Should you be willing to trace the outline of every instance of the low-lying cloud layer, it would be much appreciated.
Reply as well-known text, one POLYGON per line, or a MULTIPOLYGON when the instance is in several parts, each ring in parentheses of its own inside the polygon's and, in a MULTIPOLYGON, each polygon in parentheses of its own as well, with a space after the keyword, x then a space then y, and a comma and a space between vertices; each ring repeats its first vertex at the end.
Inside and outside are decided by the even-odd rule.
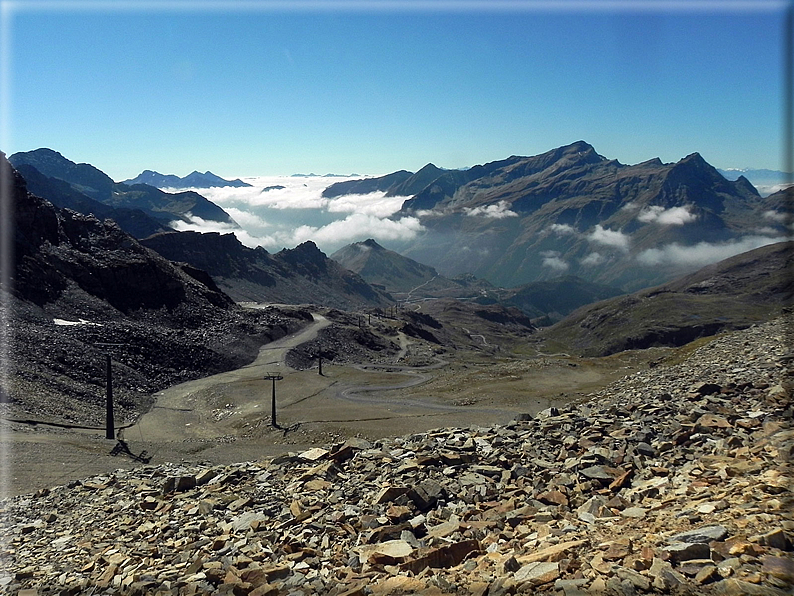
MULTIPOLYGON (((546 230, 560 238, 572 236, 612 251, 608 256, 597 250, 592 250, 578 261, 580 265, 586 267, 602 266, 623 254, 624 258, 631 259, 644 266, 668 266, 695 269, 759 247, 787 240, 780 231, 770 226, 757 228, 757 233, 732 241, 720 243, 701 242, 691 245, 672 243, 634 253, 630 251, 631 237, 619 230, 613 230, 598 224, 588 231, 580 232, 568 224, 552 224, 546 230)), ((685 207, 668 208, 652 208, 644 210, 636 217, 641 221, 666 225, 682 225, 695 220, 696 216, 685 207)), ((569 263, 564 260, 558 251, 546 251, 541 253, 542 265, 562 272, 569 268, 569 263)), ((776 211, 768 211, 763 214, 764 219, 773 223, 779 223, 787 220, 787 215, 776 211)), ((630 206, 636 211, 638 206, 630 206)))
POLYGON ((717 262, 735 255, 774 243, 785 241, 786 237, 747 236, 738 240, 722 243, 715 243, 701 242, 691 246, 686 246, 676 243, 672 243, 659 248, 646 249, 636 256, 636 260, 644 265, 650 266, 671 265, 675 266, 698 267, 717 262))
MULTIPOLYGON (((171 223, 175 229, 205 232, 233 233, 247 247, 261 246, 272 252, 312 240, 328 255, 348 244, 371 238, 386 245, 410 241, 425 230, 421 222, 422 215, 394 218, 407 197, 388 197, 382 192, 326 198, 321 193, 330 184, 345 179, 318 177, 281 177, 243 178, 253 187, 200 189, 200 193, 226 210, 239 226, 209 221, 197 217, 171 223)), ((717 243, 702 242, 689 246, 673 243, 634 252, 629 234, 599 224, 581 232, 569 224, 551 224, 544 232, 559 237, 586 241, 590 246, 584 256, 574 260, 565 260, 561 252, 552 250, 540 252, 542 266, 562 274, 577 263, 582 267, 599 267, 625 258, 646 267, 671 266, 694 269, 758 247, 786 240, 781 224, 789 223, 788 213, 770 210, 764 213, 756 233, 731 242, 717 243)), ((670 226, 687 224, 698 219, 689 206, 666 208, 655 206, 644 208, 630 202, 622 208, 632 211, 637 220, 648 224, 670 226)), ((463 212, 465 216, 498 219, 518 216, 504 200, 495 204, 467 209, 463 212)))
POLYGON ((189 222, 174 222, 173 227, 178 230, 191 230, 205 232, 234 233, 243 244, 250 247, 261 246, 272 252, 285 248, 290 248, 311 239, 325 252, 329 254, 349 243, 372 238, 378 241, 410 240, 423 229, 416 217, 391 218, 401 207, 407 197, 388 197, 382 192, 326 198, 321 193, 328 185, 346 178, 306 177, 279 177, 242 178, 253 187, 197 189, 202 195, 220 206, 239 224, 240 228, 192 217, 189 222))

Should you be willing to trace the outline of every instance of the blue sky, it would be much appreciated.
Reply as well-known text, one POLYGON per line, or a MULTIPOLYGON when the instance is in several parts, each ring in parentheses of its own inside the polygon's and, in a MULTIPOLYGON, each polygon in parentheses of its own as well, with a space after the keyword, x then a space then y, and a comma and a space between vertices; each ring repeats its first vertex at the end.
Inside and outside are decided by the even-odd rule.
POLYGON ((381 174, 400 169, 417 170, 428 162, 451 169, 518 155, 533 155, 582 138, 607 157, 634 164, 657 156, 669 163, 696 151, 714 166, 783 169, 784 75, 783 59, 785 2, 497 2, 296 2, 39 2, 2 0, 2 150, 9 154, 47 146, 75 161, 92 163, 119 181, 147 169, 184 175, 197 168, 229 177, 303 172, 381 174))

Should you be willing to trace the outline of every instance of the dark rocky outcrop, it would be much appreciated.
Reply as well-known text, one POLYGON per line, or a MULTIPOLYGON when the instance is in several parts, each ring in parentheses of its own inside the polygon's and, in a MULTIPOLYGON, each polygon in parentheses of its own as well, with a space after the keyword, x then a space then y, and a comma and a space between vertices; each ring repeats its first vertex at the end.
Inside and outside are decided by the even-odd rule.
POLYGON ((304 304, 311 303, 336 308, 353 309, 363 306, 384 306, 393 302, 388 294, 371 286, 358 275, 346 269, 322 253, 313 242, 306 242, 293 249, 285 249, 273 255, 260 247, 252 249, 245 246, 232 234, 185 232, 168 232, 142 240, 142 244, 175 261, 186 262, 209 273, 222 289, 237 301, 247 301, 304 304))
POLYGON ((29 191, 37 196, 45 198, 58 207, 70 209, 79 213, 93 215, 99 219, 114 219, 123 230, 137 238, 143 238, 170 229, 161 222, 148 215, 139 209, 117 208, 112 207, 98 201, 77 190, 71 185, 63 180, 46 176, 30 165, 22 164, 16 169, 25 179, 29 191))
POLYGON ((207 303, 225 309, 233 303, 228 296, 196 282, 158 254, 143 247, 111 220, 101 222, 94 217, 80 214, 70 210, 58 211, 49 202, 29 193, 21 176, 16 176, 14 197, 16 236, 14 249, 16 258, 15 291, 17 296, 41 306, 58 301, 67 288, 74 285, 87 294, 125 313, 141 309, 172 309, 188 301, 195 301, 198 308, 207 303))

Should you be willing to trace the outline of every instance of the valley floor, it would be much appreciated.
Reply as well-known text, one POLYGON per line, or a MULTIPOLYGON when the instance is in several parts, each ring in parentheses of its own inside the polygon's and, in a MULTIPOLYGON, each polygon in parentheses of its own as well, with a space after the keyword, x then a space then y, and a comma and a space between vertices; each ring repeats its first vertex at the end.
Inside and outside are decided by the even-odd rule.
POLYGON ((29 493, 93 475, 142 465, 134 456, 142 456, 152 463, 181 462, 225 464, 241 461, 252 461, 356 436, 371 439, 400 436, 439 428, 506 423, 520 414, 534 414, 546 408, 583 400, 585 396, 638 369, 668 350, 629 352, 609 358, 585 359, 540 353, 496 356, 461 350, 443 354, 444 360, 427 352, 425 344, 400 336, 401 350, 390 363, 371 365, 324 365, 321 376, 317 367, 298 371, 284 364, 288 350, 313 338, 329 321, 317 314, 314 323, 299 332, 263 346, 255 362, 237 370, 179 384, 155 395, 156 404, 133 425, 120 428, 119 435, 128 451, 110 455, 119 442, 105 438, 104 431, 2 421, 0 428, 0 453, 3 463, 0 484, 7 496, 29 493), (281 374, 283 379, 276 382, 277 426, 271 424, 272 381, 263 379, 267 374, 281 374), (407 366, 404 362, 427 361, 426 366, 407 366))

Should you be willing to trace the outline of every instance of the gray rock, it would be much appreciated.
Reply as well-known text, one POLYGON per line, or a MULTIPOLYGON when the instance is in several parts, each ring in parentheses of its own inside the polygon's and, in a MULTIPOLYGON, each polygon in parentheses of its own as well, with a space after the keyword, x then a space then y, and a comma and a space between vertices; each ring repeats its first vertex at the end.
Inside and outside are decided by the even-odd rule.
POLYGON ((728 530, 724 526, 718 525, 706 526, 673 535, 666 540, 669 542, 697 543, 707 544, 712 541, 722 541, 728 534, 728 530))
POLYGON ((684 542, 677 542, 664 547, 664 551, 668 553, 672 561, 679 562, 694 559, 704 559, 709 557, 710 553, 710 549, 708 545, 701 542, 686 543, 684 542))

